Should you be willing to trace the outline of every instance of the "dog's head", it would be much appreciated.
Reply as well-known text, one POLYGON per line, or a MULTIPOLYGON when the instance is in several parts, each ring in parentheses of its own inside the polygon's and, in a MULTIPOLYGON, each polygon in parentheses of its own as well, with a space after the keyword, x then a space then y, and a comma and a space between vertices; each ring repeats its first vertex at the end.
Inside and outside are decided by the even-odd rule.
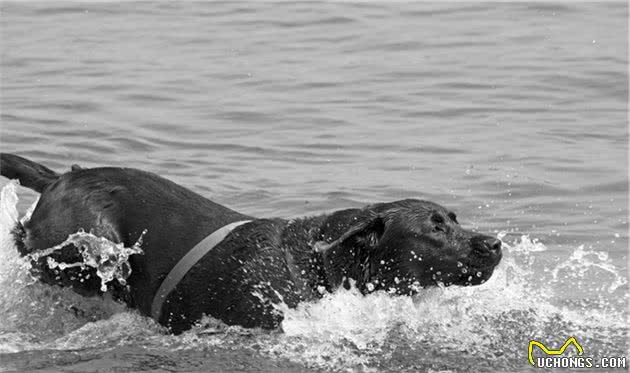
POLYGON ((501 241, 496 238, 466 230, 460 226, 454 213, 435 203, 419 200, 410 199, 395 202, 370 205, 352 217, 353 223, 335 240, 329 243, 320 243, 318 248, 322 253, 329 282, 340 283, 342 278, 350 278, 356 281, 360 289, 365 292, 382 289, 400 294, 413 294, 419 288, 441 284, 446 285, 478 285, 489 279, 502 256, 501 241))

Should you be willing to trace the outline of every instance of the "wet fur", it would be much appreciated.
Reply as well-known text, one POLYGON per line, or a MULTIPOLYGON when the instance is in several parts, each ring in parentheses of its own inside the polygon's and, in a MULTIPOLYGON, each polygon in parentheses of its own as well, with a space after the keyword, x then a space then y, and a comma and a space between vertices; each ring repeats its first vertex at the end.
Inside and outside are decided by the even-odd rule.
MULTIPOLYGON (((253 220, 236 229, 192 267, 165 302, 159 322, 177 333, 187 330, 206 313, 227 323, 251 327, 277 328, 284 317, 273 304, 283 302, 290 307, 296 307, 299 302, 321 298, 323 291, 331 292, 352 282, 364 293, 381 290, 401 295, 411 295, 423 288, 441 283, 448 285, 477 285, 488 279, 501 258, 500 240, 463 229, 452 212, 435 203, 411 199, 337 211, 331 214, 291 220, 281 219, 256 219, 215 203, 191 191, 154 174, 129 168, 101 168, 87 169, 73 166, 70 172, 60 175, 36 163, 11 154, 0 154, 0 174, 19 179, 22 184, 42 193, 30 220, 16 226, 13 233, 19 252, 23 255, 57 245, 80 228, 131 247, 147 228, 142 247, 144 254, 130 256, 132 272, 126 287, 113 280, 109 285, 109 293, 148 316, 154 294, 169 271, 196 243, 224 225, 241 220, 253 220), (462 273, 463 266, 473 275, 462 273)), ((34 273, 45 283, 71 287, 79 293, 87 296, 100 294, 100 282, 93 270, 49 269, 43 257, 32 265, 34 273)), ((70 246, 51 255, 56 261, 77 262, 77 248, 70 246)))

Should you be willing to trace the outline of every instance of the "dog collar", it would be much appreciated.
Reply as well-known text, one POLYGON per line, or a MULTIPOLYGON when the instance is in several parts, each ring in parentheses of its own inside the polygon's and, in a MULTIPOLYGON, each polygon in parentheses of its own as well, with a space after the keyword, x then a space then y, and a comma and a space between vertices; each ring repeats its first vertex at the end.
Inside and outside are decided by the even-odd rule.
POLYGON ((162 311, 163 304, 167 297, 193 266, 211 250, 218 244, 223 241, 228 234, 237 227, 246 223, 250 222, 250 220, 234 222, 224 226, 215 231, 198 243, 185 255, 181 258, 164 279, 154 297, 151 308, 151 315, 154 320, 159 321, 162 311))

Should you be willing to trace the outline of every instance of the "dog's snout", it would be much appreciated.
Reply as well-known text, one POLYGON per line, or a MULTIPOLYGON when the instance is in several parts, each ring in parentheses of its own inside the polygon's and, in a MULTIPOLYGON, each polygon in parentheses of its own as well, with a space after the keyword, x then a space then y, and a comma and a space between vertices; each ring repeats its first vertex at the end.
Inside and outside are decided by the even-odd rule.
POLYGON ((475 252, 476 253, 481 256, 485 256, 496 255, 500 253, 502 244, 500 240, 496 238, 492 237, 487 237, 483 236, 472 240, 472 247, 475 252))

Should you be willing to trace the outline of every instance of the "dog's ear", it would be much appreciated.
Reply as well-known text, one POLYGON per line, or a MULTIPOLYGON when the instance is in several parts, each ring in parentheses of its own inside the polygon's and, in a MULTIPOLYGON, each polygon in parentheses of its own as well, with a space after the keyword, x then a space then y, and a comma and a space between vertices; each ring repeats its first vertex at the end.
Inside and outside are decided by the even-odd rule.
POLYGON ((368 282, 372 272, 370 263, 370 259, 386 231, 386 222, 381 216, 371 215, 363 217, 356 223, 348 228, 335 240, 329 243, 322 241, 317 242, 314 247, 321 255, 327 282, 327 288, 333 289, 342 284, 348 290, 351 286, 351 279, 357 281, 357 286, 361 289, 368 282))
POLYGON ((320 241, 315 244, 315 250, 322 253, 327 252, 337 247, 343 246, 356 248, 361 247, 369 249, 373 248, 377 246, 386 229, 386 225, 385 220, 380 216, 376 215, 367 219, 352 226, 337 239, 329 243, 320 241))

